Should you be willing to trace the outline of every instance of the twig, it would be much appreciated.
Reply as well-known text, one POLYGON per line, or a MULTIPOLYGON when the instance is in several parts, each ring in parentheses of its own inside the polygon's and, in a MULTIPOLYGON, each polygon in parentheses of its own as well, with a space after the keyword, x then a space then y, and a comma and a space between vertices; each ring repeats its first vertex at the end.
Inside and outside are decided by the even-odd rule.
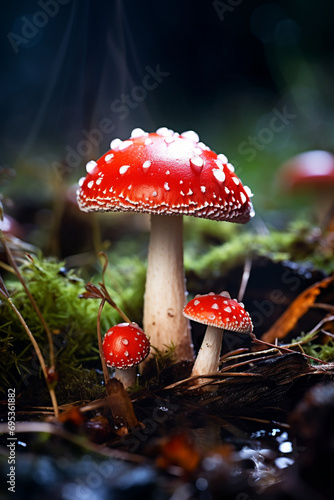
POLYGON ((331 333, 323 329, 321 329, 321 332, 326 335, 332 338, 334 338, 334 334, 331 333))
POLYGON ((7 264, 1 261, 0 263, 0 267, 9 272, 13 274, 15 274, 15 272, 13 268, 7 264))
MULTIPOLYGON (((55 367, 55 357, 53 341, 51 332, 37 304, 34 298, 28 288, 22 275, 21 274, 9 247, 8 246, 3 235, 2 231, 0 231, 0 239, 6 253, 8 259, 11 265, 14 270, 16 275, 21 283, 30 302, 35 311, 39 318, 47 335, 49 345, 50 367, 55 367)), ((33 261, 32 257, 28 257, 33 261)))
MULTIPOLYGON (((272 425, 273 423, 279 427, 290 429, 290 425, 285 423, 274 421, 263 419, 256 418, 244 416, 240 416, 240 415, 236 417, 241 419, 253 421, 266 424, 272 425)), ((229 416, 225 417, 228 418, 228 417, 229 416)))
POLYGON ((244 296, 247 285, 249 280, 251 268, 252 266, 252 259, 248 258, 246 258, 242 277, 240 287, 238 294, 238 301, 242 301, 244 296))
POLYGON ((57 401, 55 393, 54 388, 50 387, 48 380, 48 370, 43 357, 42 353, 36 340, 22 316, 12 301, 11 298, 3 295, 3 296, 14 312, 18 318, 26 332, 33 346, 41 366, 42 371, 49 391, 55 416, 56 418, 59 414, 57 401))
POLYGON ((230 351, 221 356, 219 360, 219 364, 223 363, 224 361, 229 359, 233 357, 233 356, 245 354, 250 352, 248 348, 240 348, 233 351, 230 351))
POLYGON ((99 287, 90 282, 85 285, 86 292, 79 295, 79 298, 91 299, 92 298, 105 300, 107 302, 116 310, 126 323, 131 323, 131 321, 125 314, 117 305, 110 296, 104 284, 99 282, 99 287))
POLYGON ((328 316, 324 318, 311 330, 306 334, 309 335, 316 332, 318 330, 320 330, 321 326, 325 323, 332 321, 334 321, 334 315, 330 316, 328 316))
MULTIPOLYGON (((139 455, 130 453, 122 450, 117 450, 94 444, 84 437, 73 434, 67 431, 63 428, 61 426, 46 422, 26 422, 22 423, 18 422, 16 425, 16 433, 46 433, 58 436, 81 447, 102 455, 108 457, 131 462, 134 463, 143 463, 148 461, 146 458, 139 455)), ((0 433, 4 434, 8 432, 8 425, 7 424, 0 424, 0 433)), ((5 452, 8 456, 8 451, 5 452)))
POLYGON ((101 327, 100 320, 103 308, 105 303, 105 299, 102 299, 102 300, 99 307, 97 318, 97 335, 99 350, 101 362, 102 367, 104 376, 105 384, 106 389, 110 378, 108 370, 106 364, 103 352, 102 344, 101 327))
MULTIPOLYGON (((219 373, 224 374, 228 371, 232 369, 238 368, 246 365, 252 363, 259 361, 266 360, 276 356, 281 353, 279 351, 275 354, 273 353, 272 355, 266 356, 261 356, 254 359, 254 358, 241 362, 231 365, 226 366, 226 367, 219 370, 219 373)), ((255 353, 253 354, 259 355, 259 353, 255 353)))
MULTIPOLYGON (((294 350, 280 345, 275 345, 256 338, 254 334, 250 333, 252 334, 250 334, 254 343, 259 343, 268 346, 273 347, 286 352, 291 353, 297 353, 294 350)), ((322 360, 306 354, 302 352, 301 351, 300 355, 313 360, 320 363, 325 364, 330 364, 322 360)))
POLYGON ((333 305, 317 302, 310 307, 313 308, 317 308, 326 310, 332 313, 334 312, 334 307, 333 305))

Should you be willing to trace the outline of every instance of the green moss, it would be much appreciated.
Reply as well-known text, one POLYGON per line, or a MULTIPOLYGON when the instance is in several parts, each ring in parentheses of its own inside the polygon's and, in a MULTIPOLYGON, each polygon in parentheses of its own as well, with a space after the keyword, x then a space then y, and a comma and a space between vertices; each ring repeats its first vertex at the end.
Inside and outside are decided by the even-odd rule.
POLYGON ((320 344, 315 342, 311 342, 303 346, 304 350, 306 354, 317 358, 325 362, 334 362, 334 342, 332 338, 325 344, 320 344))
POLYGON ((156 365, 157 371, 157 373, 159 373, 175 362, 175 351, 176 347, 173 343, 173 342, 169 345, 165 345, 165 349, 164 350, 160 350, 152 346, 152 348, 154 352, 154 357, 156 365))
MULTIPOLYGON (((290 225, 285 231, 273 230, 265 234, 256 234, 236 228, 229 234, 225 232, 221 234, 223 241, 222 245, 216 242, 205 249, 203 244, 187 245, 187 250, 185 256, 185 266, 187 270, 195 272, 198 276, 207 278, 219 275, 243 263, 247 257, 266 257, 274 261, 291 260, 302 263, 307 262, 313 264, 315 268, 321 269, 329 273, 334 272, 334 263, 331 257, 333 249, 325 246, 325 238, 321 239, 315 232, 314 228, 303 221, 298 221, 290 225)), ((214 237, 218 238, 220 233, 216 232, 214 237)))
MULTIPOLYGON (((24 263, 20 268, 22 274, 30 291, 34 297, 53 335, 57 369, 59 376, 57 392, 65 393, 64 388, 71 386, 73 394, 75 385, 85 387, 82 377, 87 377, 87 368, 93 366, 100 368, 99 354, 97 347, 96 322, 100 301, 92 299, 80 299, 79 295, 85 291, 85 282, 73 270, 64 273, 60 270, 64 264, 54 259, 46 259, 39 257, 24 263)), ((0 386, 2 391, 11 386, 20 387, 26 391, 29 384, 36 382, 36 377, 40 378, 40 368, 28 337, 16 317, 6 303, 1 303, 0 308, 0 329, 1 333, 0 348, 0 386)), ((124 310, 132 320, 141 322, 144 283, 145 279, 145 266, 137 259, 119 258, 112 260, 106 281, 110 294, 120 308, 124 310)), ((49 349, 45 332, 20 282, 11 279, 6 281, 6 285, 13 300, 35 337, 48 365, 49 349)), ((103 311, 101 322, 102 334, 113 325, 123 320, 114 309, 106 305, 103 311)), ((101 279, 97 275, 92 281, 98 283, 101 279)))

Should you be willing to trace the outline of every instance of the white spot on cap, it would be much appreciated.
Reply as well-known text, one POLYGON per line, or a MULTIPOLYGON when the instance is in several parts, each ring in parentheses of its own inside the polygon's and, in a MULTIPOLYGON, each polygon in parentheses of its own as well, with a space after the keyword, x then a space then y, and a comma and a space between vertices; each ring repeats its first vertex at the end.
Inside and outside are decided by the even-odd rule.
POLYGON ((130 167, 130 165, 124 165, 120 167, 119 172, 121 174, 123 174, 127 172, 127 171, 130 167))
POLYGON ((232 179, 236 185, 239 185, 240 181, 238 177, 234 176, 233 178, 232 176, 232 179))
POLYGON ((244 193, 242 191, 240 194, 241 202, 244 203, 248 200, 247 199, 244 193))
POLYGON ((155 197, 157 196, 157 191, 155 191, 151 194, 155 197))
POLYGON ((189 188, 189 190, 187 194, 188 195, 193 195, 193 191, 189 188))
POLYGON ((201 188, 200 186, 201 192, 205 193, 206 191, 206 187, 205 186, 201 186, 201 188))
POLYGON ((129 344, 129 340, 127 338, 123 338, 121 342, 122 342, 123 345, 128 345, 129 344))
POLYGON ((86 165, 86 169, 87 173, 91 173, 92 170, 97 166, 97 162, 93 160, 89 160, 91 161, 88 161, 86 165))
POLYGON ((228 306, 223 309, 228 313, 231 313, 232 311, 230 307, 228 306))
POLYGON ((94 184, 94 183, 93 179, 92 181, 88 182, 87 186, 88 188, 92 188, 94 184))
POLYGON ((234 172, 235 171, 234 167, 231 163, 227 163, 227 166, 231 172, 234 172))
POLYGON ((173 130, 169 129, 166 127, 161 127, 156 130, 156 132, 157 134, 165 137, 165 136, 169 136, 173 134, 174 132, 173 130))
POLYGON ((78 185, 81 187, 83 184, 85 180, 85 177, 81 177, 78 182, 78 185))
POLYGON ((129 352, 128 351, 124 351, 124 354, 127 358, 129 356, 129 352))
POLYGON ((196 306, 201 303, 200 302, 199 300, 195 300, 194 303, 195 307, 196 306))
POLYGON ((204 160, 200 157, 199 156, 195 156, 190 159, 191 166, 199 168, 202 168, 204 164, 204 160))
POLYGON ((144 162, 142 166, 145 171, 147 169, 150 168, 151 164, 151 161, 148 160, 144 162))
POLYGON ((228 157, 227 159, 226 155, 222 154, 218 154, 217 157, 223 164, 227 164, 228 162, 228 157))
POLYGON ((140 128, 136 128, 132 130, 131 134, 131 138, 137 138, 148 134, 142 129, 140 128))
POLYGON ((211 307, 212 309, 219 310, 219 307, 217 303, 214 303, 211 307))
POLYGON ((223 163, 218 159, 216 159, 214 160, 217 166, 220 170, 223 170, 223 163))
POLYGON ((212 171, 215 178, 220 182, 224 182, 225 180, 225 174, 222 170, 218 169, 213 169, 212 171))
POLYGON ((117 138, 116 138, 112 140, 110 144, 110 148, 113 149, 117 147, 122 143, 121 139, 117 138))
POLYGON ((166 144, 169 144, 175 142, 175 137, 173 136, 166 136, 164 140, 166 144))
POLYGON ((153 140, 152 139, 148 137, 148 138, 145 139, 144 144, 147 146, 153 143, 153 140))
POLYGON ((110 162, 114 156, 114 154, 110 153, 105 156, 105 160, 106 162, 110 162))
POLYGON ((164 187, 165 190, 169 191, 170 189, 170 188, 167 182, 165 182, 164 187))
POLYGON ((166 173, 166 175, 170 175, 170 171, 168 170, 164 173, 166 173))
POLYGON ((225 189, 226 194, 229 194, 230 192, 230 191, 226 186, 225 189))
POLYGON ((101 177, 97 179, 96 182, 97 185, 100 185, 103 179, 101 178, 103 177, 101 177))
POLYGON ((197 133, 191 130, 187 130, 189 131, 182 132, 181 136, 184 138, 186 138, 191 140, 197 143, 199 142, 199 137, 197 133))
POLYGON ((204 152, 203 151, 200 147, 195 147, 194 150, 193 150, 196 155, 200 155, 204 152))
POLYGON ((132 145, 133 145, 133 142, 129 140, 128 140, 121 142, 121 144, 119 146, 119 150, 123 150, 127 148, 132 145))
POLYGON ((250 198, 251 196, 252 198, 253 194, 251 190, 248 186, 244 186, 244 189, 246 193, 250 198))

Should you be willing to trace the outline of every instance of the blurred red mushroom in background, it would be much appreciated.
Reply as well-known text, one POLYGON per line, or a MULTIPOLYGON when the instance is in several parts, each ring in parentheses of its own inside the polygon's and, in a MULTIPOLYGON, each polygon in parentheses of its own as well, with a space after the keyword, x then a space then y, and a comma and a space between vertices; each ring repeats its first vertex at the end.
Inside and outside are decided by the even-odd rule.
POLYGON ((316 206, 318 221, 317 221, 324 230, 334 231, 334 155, 326 151, 320 150, 315 150, 302 153, 292 157, 281 165, 278 172, 278 180, 280 185, 284 187, 284 191, 292 194, 297 193, 304 193, 314 199, 316 206))
POLYGON ((1 220, 0 218, 0 228, 5 234, 13 236, 13 237, 22 239, 24 236, 24 230, 22 226, 12 217, 8 215, 3 215, 3 219, 1 220))
MULTIPOLYGON (((3 213, 2 220, 0 216, 0 229, 3 237, 7 243, 11 251, 17 256, 23 256, 27 253, 32 254, 37 254, 37 248, 23 240, 26 235, 23 226, 12 217, 4 214, 3 213)), ((0 241, 0 252, 1 254, 3 249, 0 241)), ((6 260, 5 256, 2 257, 6 260)))

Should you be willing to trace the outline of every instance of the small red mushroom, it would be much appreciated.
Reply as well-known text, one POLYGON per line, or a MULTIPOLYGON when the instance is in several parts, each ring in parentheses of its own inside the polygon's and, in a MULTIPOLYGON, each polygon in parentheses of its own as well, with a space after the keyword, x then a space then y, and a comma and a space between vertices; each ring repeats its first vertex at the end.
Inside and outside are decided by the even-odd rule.
POLYGON ((202 324, 208 325, 206 331, 202 344, 197 356, 192 372, 191 376, 200 376, 217 373, 219 366, 219 361, 224 331, 225 330, 247 334, 251 333, 253 328, 251 318, 241 302, 231 298, 227 291, 220 294, 211 293, 204 295, 198 295, 187 304, 184 309, 183 314, 188 318, 202 324))
POLYGON ((189 322, 182 314, 186 299, 185 279, 183 263, 182 216, 187 215, 219 221, 247 223, 254 213, 250 199, 251 193, 249 188, 243 185, 225 155, 216 153, 203 143, 195 132, 189 131, 179 134, 165 127, 161 127, 154 133, 148 133, 138 128, 133 130, 130 139, 123 141, 115 138, 111 143, 111 149, 97 161, 90 161, 87 165, 87 176, 79 180, 79 188, 77 198, 80 209, 84 211, 130 211, 151 213, 151 228, 143 319, 144 330, 149 335, 152 345, 161 351, 172 343, 176 346, 175 354, 177 360, 193 360, 193 352, 189 322))
POLYGON ((121 381, 125 388, 135 384, 136 380, 136 373, 135 366, 145 359, 149 353, 150 349, 150 343, 144 332, 135 322, 130 323, 121 323, 110 328, 105 335, 102 346, 105 359, 107 366, 115 368, 115 377, 121 381))

